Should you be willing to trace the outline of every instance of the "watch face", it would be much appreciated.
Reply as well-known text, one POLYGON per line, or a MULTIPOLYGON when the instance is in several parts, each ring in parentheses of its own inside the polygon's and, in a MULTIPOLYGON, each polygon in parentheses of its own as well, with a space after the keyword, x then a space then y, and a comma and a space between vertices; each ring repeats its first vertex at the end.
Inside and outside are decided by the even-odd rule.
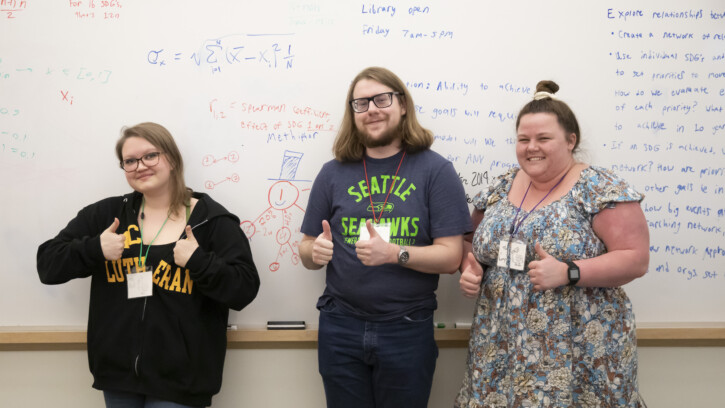
POLYGON ((570 281, 570 284, 575 283, 580 279, 580 271, 577 265, 572 262, 568 262, 569 266, 568 273, 568 277, 570 281))
POLYGON ((408 262, 409 258, 409 252, 408 254, 407 250, 401 250, 398 257, 398 262, 401 264, 405 264, 408 262))

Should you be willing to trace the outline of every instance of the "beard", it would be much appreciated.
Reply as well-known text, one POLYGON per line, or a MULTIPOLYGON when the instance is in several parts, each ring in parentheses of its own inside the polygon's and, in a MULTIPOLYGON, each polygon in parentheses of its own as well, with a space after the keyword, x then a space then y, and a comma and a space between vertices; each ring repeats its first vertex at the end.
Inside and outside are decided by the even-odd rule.
POLYGON ((372 138, 367 132, 363 131, 359 131, 359 135, 362 143, 366 148, 374 148, 387 146, 393 143, 397 139, 401 137, 402 122, 394 129, 392 129, 381 135, 376 139, 372 138))

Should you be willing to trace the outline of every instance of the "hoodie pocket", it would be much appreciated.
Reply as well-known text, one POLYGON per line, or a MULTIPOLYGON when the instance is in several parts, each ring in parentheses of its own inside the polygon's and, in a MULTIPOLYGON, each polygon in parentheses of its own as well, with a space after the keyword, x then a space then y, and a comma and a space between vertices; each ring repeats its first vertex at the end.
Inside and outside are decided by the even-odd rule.
POLYGON ((143 376, 162 383, 173 383, 181 387, 188 387, 193 381, 193 368, 191 362, 191 351, 177 318, 171 317, 161 321, 155 321, 148 331, 146 342, 141 358, 143 369, 143 376))

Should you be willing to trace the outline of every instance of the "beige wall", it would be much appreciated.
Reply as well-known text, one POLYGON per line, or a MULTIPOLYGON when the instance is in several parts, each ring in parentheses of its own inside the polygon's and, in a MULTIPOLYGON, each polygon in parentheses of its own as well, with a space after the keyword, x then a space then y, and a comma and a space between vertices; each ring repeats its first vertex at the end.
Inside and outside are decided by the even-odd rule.
MULTIPOLYGON (((213 399, 215 408, 248 407, 272 408, 276 407, 315 408, 325 407, 321 381, 317 372, 316 350, 266 350, 230 350, 227 358, 224 382, 221 393, 213 399)), ((103 406, 101 393, 90 387, 92 379, 88 372, 85 351, 0 351, 0 407, 53 407, 94 408, 103 406)), ((725 348, 640 348, 640 388, 650 408, 715 407, 723 406, 722 392, 725 381, 725 348)), ((465 364, 465 348, 446 349, 441 349, 429 407, 451 407, 465 364)))

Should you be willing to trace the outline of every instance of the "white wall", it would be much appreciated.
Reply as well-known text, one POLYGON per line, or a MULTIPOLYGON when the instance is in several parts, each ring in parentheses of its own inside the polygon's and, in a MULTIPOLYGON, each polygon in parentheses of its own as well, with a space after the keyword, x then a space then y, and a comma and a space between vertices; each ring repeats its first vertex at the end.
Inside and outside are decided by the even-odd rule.
MULTIPOLYGON (((221 392, 214 400, 214 408, 249 407, 273 408, 277 407, 318 408, 325 406, 323 388, 317 369, 316 350, 298 350, 280 349, 228 350, 224 382, 221 392)), ((101 393, 91 388, 92 379, 88 371, 85 351, 2 351, 0 355, 0 407, 21 407, 94 408, 104 406, 101 393)), ((725 375, 725 348, 649 348, 639 348, 640 372, 640 390, 650 408, 714 407, 722 405, 721 389, 725 375)), ((462 348, 441 348, 430 404, 431 408, 450 407, 459 385, 465 363, 466 350, 462 348)))

